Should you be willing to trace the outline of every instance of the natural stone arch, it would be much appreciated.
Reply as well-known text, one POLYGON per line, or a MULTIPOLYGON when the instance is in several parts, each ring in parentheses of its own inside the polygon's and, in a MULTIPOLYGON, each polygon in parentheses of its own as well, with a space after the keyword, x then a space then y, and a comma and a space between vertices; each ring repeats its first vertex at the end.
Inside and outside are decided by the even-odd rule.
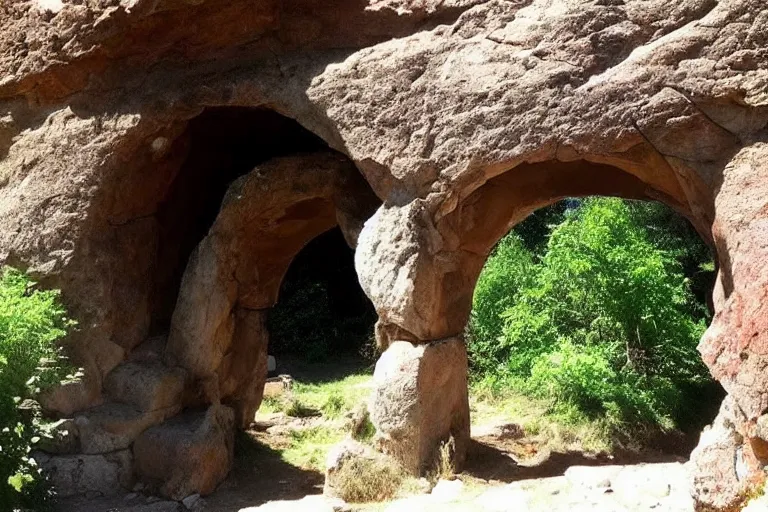
POLYGON ((265 325, 267 311, 277 300, 282 279, 296 254, 313 238, 337 225, 341 226, 349 244, 355 245, 358 234, 376 202, 354 165, 341 155, 326 152, 277 159, 266 162, 232 184, 223 201, 221 210, 208 234, 195 249, 185 272, 171 326, 165 357, 167 364, 184 367, 200 387, 202 403, 233 402, 241 428, 249 425, 260 402, 265 379, 268 334, 265 325))
MULTIPOLYGON (((184 154, 174 143, 191 120, 213 106, 263 107, 286 113, 352 159, 385 204, 374 224, 398 219, 413 226, 413 233, 373 235, 385 242, 368 265, 380 264, 391 290, 371 284, 368 288, 382 315, 381 339, 433 340, 453 328, 454 319, 431 320, 428 308, 415 306, 409 281, 441 258, 462 290, 466 288, 462 259, 476 256, 456 254, 456 235, 444 220, 482 184, 501 173, 530 163, 586 159, 630 170, 641 160, 646 177, 671 167, 685 197, 669 194, 683 205, 705 238, 712 231, 721 264, 716 317, 701 347, 705 359, 732 396, 721 420, 728 435, 707 437, 726 444, 716 463, 761 447, 760 415, 764 412, 765 280, 761 200, 765 178, 765 129, 768 119, 766 45, 768 8, 762 0, 721 0, 596 2, 585 0, 466 1, 354 0, 340 6, 301 0, 260 4, 237 0, 223 8, 208 2, 125 0, 114 5, 95 2, 17 2, 0 10, 0 103, 0 261, 32 270, 45 286, 58 287, 81 327, 70 347, 85 368, 84 382, 66 385, 48 405, 65 416, 99 403, 106 378, 144 338, 149 287, 136 285, 154 263, 137 239, 158 243, 152 216, 184 154), (631 153, 637 150, 656 157, 656 164, 631 153)), ((425 304, 441 290, 419 287, 416 298, 425 304)), ((729 494, 717 486, 707 486, 709 495, 729 494)))
POLYGON ((376 370, 377 389, 372 402, 372 417, 378 429, 379 444, 413 471, 422 471, 432 463, 438 444, 450 437, 454 440, 456 462, 461 465, 469 439, 469 417, 467 391, 467 362, 462 336, 470 312, 474 287, 483 265, 499 239, 534 210, 567 197, 607 195, 636 199, 658 199, 690 217, 685 194, 669 166, 661 167, 668 172, 653 171, 640 157, 630 166, 632 156, 638 155, 656 163, 653 152, 636 152, 613 160, 621 167, 580 159, 567 162, 554 161, 520 165, 496 176, 477 186, 447 214, 431 213, 426 202, 417 200, 402 207, 382 207, 366 226, 360 238, 357 259, 361 282, 378 308, 377 343, 385 352, 376 370), (398 421, 392 419, 392 410, 398 407, 404 411, 398 421), (403 395, 393 395, 388 388, 411 390, 403 395), (434 396, 442 397, 440 401, 429 400, 434 396))
MULTIPOLYGON (((45 284, 61 287, 83 325, 73 337, 75 362, 85 367, 85 379, 55 389, 42 400, 49 412, 70 419, 60 427, 68 432, 65 445, 52 447, 56 455, 44 459, 62 496, 95 490, 112 493, 131 488, 138 477, 154 491, 178 500, 193 492, 210 493, 232 468, 234 426, 247 425, 260 401, 266 365, 265 310, 274 302, 283 275, 295 253, 316 235, 338 224, 352 246, 365 219, 380 203, 351 161, 294 121, 266 108, 210 108, 137 115, 119 130, 120 136, 93 143, 100 149, 81 152, 82 160, 105 157, 106 172, 90 174, 95 184, 83 198, 83 210, 66 236, 75 236, 74 255, 64 257, 45 284), (239 268, 231 264, 232 277, 245 283, 224 317, 232 316, 231 329, 199 346, 202 353, 190 356, 189 349, 167 350, 165 340, 179 285, 174 283, 173 269, 186 266, 185 243, 207 232, 206 215, 213 222, 221 207, 221 198, 232 180, 248 172, 230 191, 221 223, 231 223, 206 241, 226 239, 218 248, 261 249, 248 254, 259 262, 245 258, 239 268), (238 199, 249 183, 252 189, 246 207, 238 199), (227 145, 245 133, 244 150, 227 145), (250 247, 238 246, 238 237, 249 234, 250 247), (214 363, 202 366, 191 361, 210 356, 214 363), (81 476, 99 473, 102 467, 110 469, 90 481, 81 476), (211 346, 224 350, 211 357, 211 346), (262 172, 251 173, 254 161, 262 172), (214 209, 197 220, 199 212, 214 209), (192 197, 200 193, 203 203, 192 197)), ((81 138, 97 137, 98 124, 74 121, 81 138)), ((29 247, 22 240, 7 262, 24 261, 29 247)), ((73 183, 61 178, 46 194, 56 195, 57 186, 72 192, 73 183)), ((24 208, 41 198, 5 203, 6 208, 24 208)), ((78 117, 70 111, 50 121, 57 125, 78 117)), ((186 339, 172 347, 186 347, 186 339)), ((227 265, 239 260, 225 257, 227 265)))
POLYGON ((693 212, 707 211, 708 195, 693 196, 690 191, 707 189, 703 183, 689 183, 688 191, 679 186, 675 171, 667 165, 668 174, 644 171, 644 166, 609 165, 583 160, 520 165, 483 183, 445 215, 430 212, 426 201, 416 201, 400 207, 382 207, 361 235, 357 262, 361 280, 381 313, 377 339, 383 348, 389 347, 377 369, 377 392, 373 399, 373 418, 378 427, 381 446, 415 471, 429 464, 438 443, 451 436, 456 440, 457 460, 461 461, 468 436, 466 398, 433 403, 426 398, 433 395, 450 396, 466 390, 466 359, 462 357, 461 334, 470 310, 473 287, 488 254, 500 237, 535 209, 569 196, 606 195, 663 201, 693 221, 705 240, 716 245, 720 267, 714 299, 715 317, 699 347, 708 366, 730 394, 716 424, 724 427, 705 438, 693 458, 701 461, 695 480, 700 500, 723 506, 736 501, 751 480, 722 461, 722 452, 730 449, 754 478, 760 479, 766 459, 765 442, 758 433, 767 404, 763 403, 763 352, 733 353, 760 338, 765 317, 759 313, 744 322, 744 311, 757 312, 765 307, 762 292, 768 278, 764 262, 741 256, 737 246, 749 244, 749 253, 763 253, 767 238, 764 195, 766 187, 758 178, 768 152, 768 146, 759 143, 737 154, 722 170, 722 182, 709 209, 714 221, 707 230, 708 218, 693 212), (402 400, 410 420, 395 422, 388 416, 395 400, 402 400), (412 394, 393 398, 388 388, 402 386, 403 379, 411 381, 412 394), (736 212, 735 203, 745 200, 736 189, 750 183, 746 211, 736 212), (457 356, 436 355, 450 349, 457 356), (440 419, 422 423, 421 417, 440 419), (435 358, 442 364, 429 363, 435 358))

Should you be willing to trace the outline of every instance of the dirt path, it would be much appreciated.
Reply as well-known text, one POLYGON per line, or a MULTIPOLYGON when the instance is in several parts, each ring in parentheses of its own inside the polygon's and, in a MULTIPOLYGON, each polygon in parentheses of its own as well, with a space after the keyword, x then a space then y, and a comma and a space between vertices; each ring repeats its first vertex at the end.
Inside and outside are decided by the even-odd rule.
MULTIPOLYGON (((430 492, 382 504, 340 505, 321 497, 324 477, 317 463, 300 467, 286 462, 284 451, 290 444, 295 432, 320 425, 336 429, 338 424, 320 417, 298 419, 279 414, 261 414, 251 430, 239 434, 236 443, 236 460, 232 472, 216 491, 193 507, 194 512, 282 512, 353 510, 376 512, 471 510, 484 511, 545 512, 576 511, 637 512, 647 510, 689 512, 693 509, 687 489, 687 477, 682 460, 656 453, 626 454, 618 457, 596 456, 577 451, 552 453, 540 439, 526 436, 521 428, 504 417, 484 417, 482 425, 473 425, 473 439, 464 471, 453 481, 442 481, 430 492), (276 424, 279 428, 267 430, 267 426, 276 424)), ((136 493, 110 499, 65 499, 59 508, 61 512, 183 512, 187 510, 181 503, 161 501, 136 493)), ((326 368, 291 366, 290 371, 304 382, 334 382, 354 372, 354 362, 348 368, 326 368)), ((361 387, 366 381, 352 386, 361 387)))

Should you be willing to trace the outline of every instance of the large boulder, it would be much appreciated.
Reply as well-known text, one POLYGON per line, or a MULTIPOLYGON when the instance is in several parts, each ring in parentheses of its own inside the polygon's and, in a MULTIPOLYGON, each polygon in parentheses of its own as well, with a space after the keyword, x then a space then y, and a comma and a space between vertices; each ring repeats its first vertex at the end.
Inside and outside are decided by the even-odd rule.
POLYGON ((377 430, 375 442, 383 451, 402 463, 409 472, 418 473, 428 470, 436 463, 441 443, 452 442, 452 456, 457 470, 462 466, 469 440, 469 411, 467 391, 467 357, 463 340, 459 337, 427 344, 416 345, 402 341, 392 343, 376 364, 374 375, 374 388, 369 407, 371 420, 377 430))
POLYGON ((215 404, 204 411, 191 411, 175 417, 142 433, 133 445, 133 452, 137 477, 150 489, 172 499, 179 500, 196 493, 203 495, 211 493, 230 471, 234 458, 235 413, 231 408, 215 404))

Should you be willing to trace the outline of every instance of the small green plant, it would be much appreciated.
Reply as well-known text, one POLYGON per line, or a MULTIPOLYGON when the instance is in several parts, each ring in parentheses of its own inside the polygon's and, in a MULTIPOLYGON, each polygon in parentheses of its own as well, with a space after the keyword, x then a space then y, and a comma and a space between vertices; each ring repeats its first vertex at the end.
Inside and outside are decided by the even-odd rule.
POLYGON ((40 470, 28 455, 43 433, 39 408, 25 406, 42 390, 62 381, 69 370, 62 355, 58 342, 74 324, 66 316, 57 292, 37 290, 34 283, 23 273, 7 267, 0 270, 0 510, 45 510, 51 507, 52 497, 40 470))
POLYGON ((431 480, 436 481, 440 479, 452 479, 455 474, 454 456, 455 450, 455 442, 452 436, 448 440, 441 443, 438 449, 436 465, 434 474, 431 480))
POLYGON ((358 426, 351 432, 352 438, 356 440, 361 442, 368 443, 372 440, 376 433, 376 429, 367 414, 362 420, 358 426))
POLYGON ((328 397, 322 407, 323 415, 329 418, 335 418, 341 415, 346 408, 346 403, 344 397, 338 392, 332 392, 328 397))
POLYGON ((289 403, 285 410, 285 414, 292 417, 301 418, 320 416, 321 412, 313 407, 307 405, 297 398, 293 398, 289 403))
POLYGON ((263 398, 262 402, 259 408, 259 412, 263 414, 267 414, 274 413, 283 412, 285 405, 284 401, 280 397, 274 396, 268 396, 263 398))

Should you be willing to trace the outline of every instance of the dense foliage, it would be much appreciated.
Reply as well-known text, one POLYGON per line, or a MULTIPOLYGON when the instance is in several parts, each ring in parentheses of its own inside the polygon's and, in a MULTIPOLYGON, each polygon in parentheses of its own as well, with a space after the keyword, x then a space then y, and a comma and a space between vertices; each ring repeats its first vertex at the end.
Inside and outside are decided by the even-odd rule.
POLYGON ((57 343, 71 324, 58 300, 58 294, 53 291, 34 290, 32 282, 23 273, 6 267, 0 275, 0 510, 26 509, 43 511, 49 503, 49 496, 39 470, 28 456, 31 448, 41 435, 39 414, 34 406, 29 406, 29 399, 45 387, 59 382, 66 373, 57 343))
MULTIPOLYGON (((707 373, 695 348, 707 321, 708 310, 690 291, 690 274, 703 275, 700 264, 708 262, 709 252, 684 220, 666 232, 663 225, 678 217, 658 205, 599 198, 577 202, 549 217, 559 221, 543 244, 526 240, 514 231, 501 241, 487 263, 477 285, 469 331, 470 360, 474 378, 490 378, 521 389, 533 396, 551 399, 553 411, 604 419, 612 425, 652 425, 667 428, 675 426, 689 391, 706 380, 707 373)), ((703 289, 712 273, 699 278, 703 289)))

